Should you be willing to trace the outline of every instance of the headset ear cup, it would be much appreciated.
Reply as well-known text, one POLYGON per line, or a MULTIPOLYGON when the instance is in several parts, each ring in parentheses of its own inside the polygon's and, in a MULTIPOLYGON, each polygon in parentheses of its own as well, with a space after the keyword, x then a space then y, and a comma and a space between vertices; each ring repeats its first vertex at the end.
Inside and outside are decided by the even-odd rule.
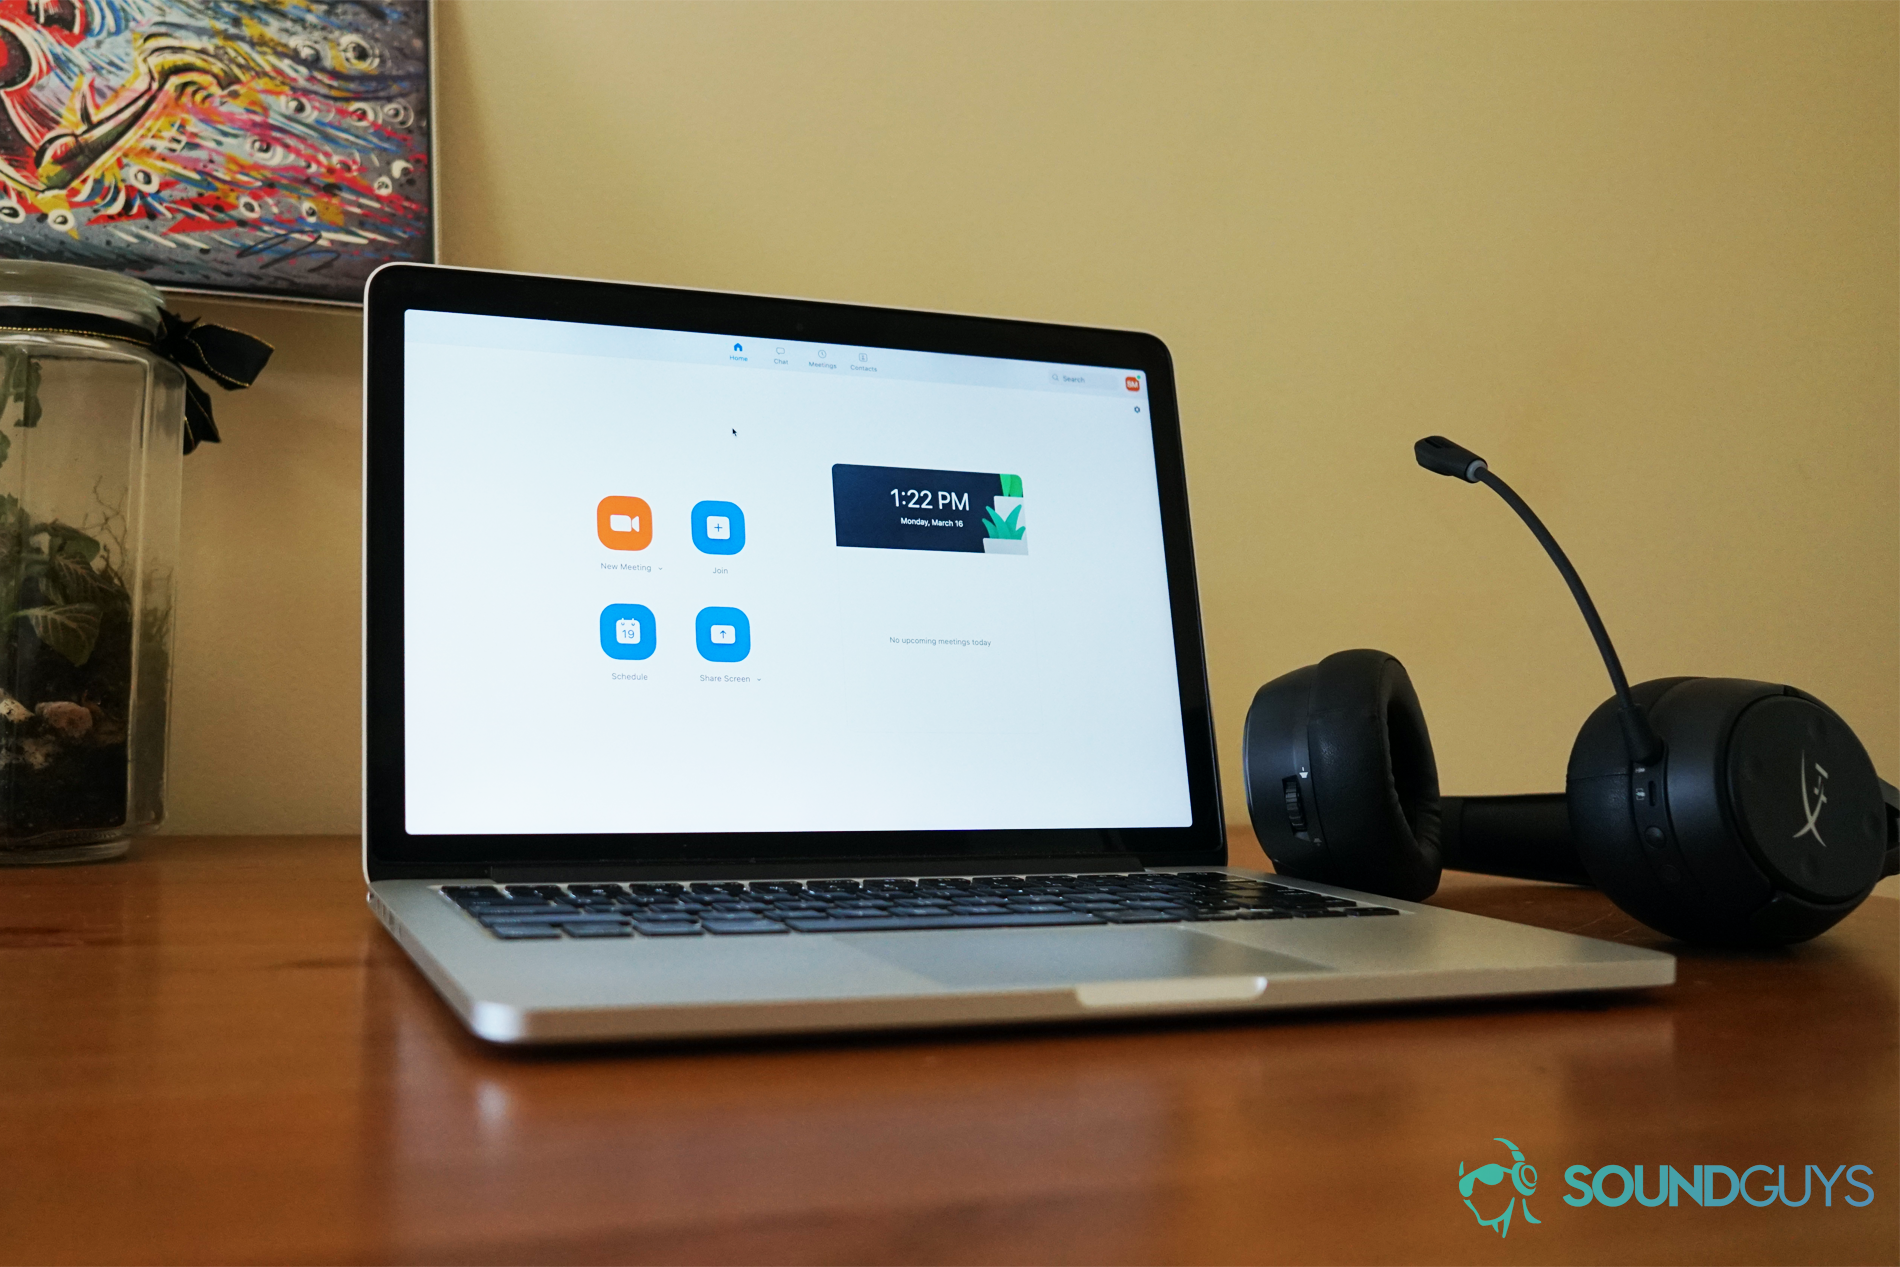
POLYGON ((1633 768, 1623 748, 1616 699, 1605 701, 1586 722, 1572 750, 1566 800, 1578 854, 1600 889, 1625 912, 1673 938, 1714 944, 1772 946, 1802 941, 1822 933, 1857 907, 1878 882, 1885 856, 1884 806, 1872 761, 1845 721, 1819 700, 1785 685, 1728 678, 1675 678, 1637 684, 1630 691, 1666 744, 1661 762, 1633 768))
POLYGON ((1308 732, 1314 795, 1325 832, 1326 876, 1325 881, 1405 900, 1422 900, 1437 890, 1442 868, 1439 832, 1438 779, 1428 731, 1416 692, 1399 660, 1373 649, 1335 653, 1317 666, 1308 732))

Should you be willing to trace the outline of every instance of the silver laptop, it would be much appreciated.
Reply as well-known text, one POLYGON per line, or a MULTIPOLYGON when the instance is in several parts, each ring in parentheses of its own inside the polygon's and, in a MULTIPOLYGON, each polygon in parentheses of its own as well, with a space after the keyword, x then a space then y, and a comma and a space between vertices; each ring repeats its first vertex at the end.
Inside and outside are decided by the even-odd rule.
MULTIPOLYGON (((400 264, 371 279, 366 324, 364 865, 374 912, 472 1032, 499 1043, 546 1043, 1207 1013, 1665 984, 1675 975, 1668 955, 1228 868, 1172 367, 1167 347, 1148 334, 400 264)), ((1249 530, 1272 537, 1271 488, 1249 530)))

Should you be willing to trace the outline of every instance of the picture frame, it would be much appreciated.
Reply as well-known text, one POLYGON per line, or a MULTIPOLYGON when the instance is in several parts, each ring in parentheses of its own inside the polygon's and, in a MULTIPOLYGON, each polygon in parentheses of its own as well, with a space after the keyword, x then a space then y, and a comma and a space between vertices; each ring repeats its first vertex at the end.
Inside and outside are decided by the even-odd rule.
POLYGON ((0 255, 111 269, 174 292, 360 306, 364 282, 375 268, 392 261, 433 262, 437 257, 432 56, 433 6, 424 0, 0 0, 0 255))

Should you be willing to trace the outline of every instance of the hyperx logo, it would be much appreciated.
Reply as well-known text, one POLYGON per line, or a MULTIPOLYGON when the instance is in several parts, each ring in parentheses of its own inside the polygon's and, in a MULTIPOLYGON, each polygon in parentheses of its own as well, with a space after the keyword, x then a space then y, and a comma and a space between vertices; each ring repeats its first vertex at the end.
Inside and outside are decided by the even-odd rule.
POLYGON ((1818 829, 1818 816, 1827 801, 1825 786, 1829 776, 1827 771, 1816 762, 1812 767, 1815 773, 1812 783, 1813 798, 1810 800, 1810 780, 1804 751, 1801 760, 1801 788, 1804 812, 1806 816, 1805 826, 1794 834, 1794 840, 1806 835, 1812 835, 1816 842, 1825 848, 1825 843, 1818 829))

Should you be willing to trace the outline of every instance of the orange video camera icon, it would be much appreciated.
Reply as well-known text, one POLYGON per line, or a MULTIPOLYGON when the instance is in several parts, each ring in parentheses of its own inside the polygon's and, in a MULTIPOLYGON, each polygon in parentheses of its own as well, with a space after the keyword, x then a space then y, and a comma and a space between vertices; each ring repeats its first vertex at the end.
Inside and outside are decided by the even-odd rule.
POLYGON ((642 550, 650 544, 652 533, 652 513, 649 504, 639 497, 609 496, 601 500, 597 509, 597 534, 601 543, 611 549, 627 551, 642 550))

